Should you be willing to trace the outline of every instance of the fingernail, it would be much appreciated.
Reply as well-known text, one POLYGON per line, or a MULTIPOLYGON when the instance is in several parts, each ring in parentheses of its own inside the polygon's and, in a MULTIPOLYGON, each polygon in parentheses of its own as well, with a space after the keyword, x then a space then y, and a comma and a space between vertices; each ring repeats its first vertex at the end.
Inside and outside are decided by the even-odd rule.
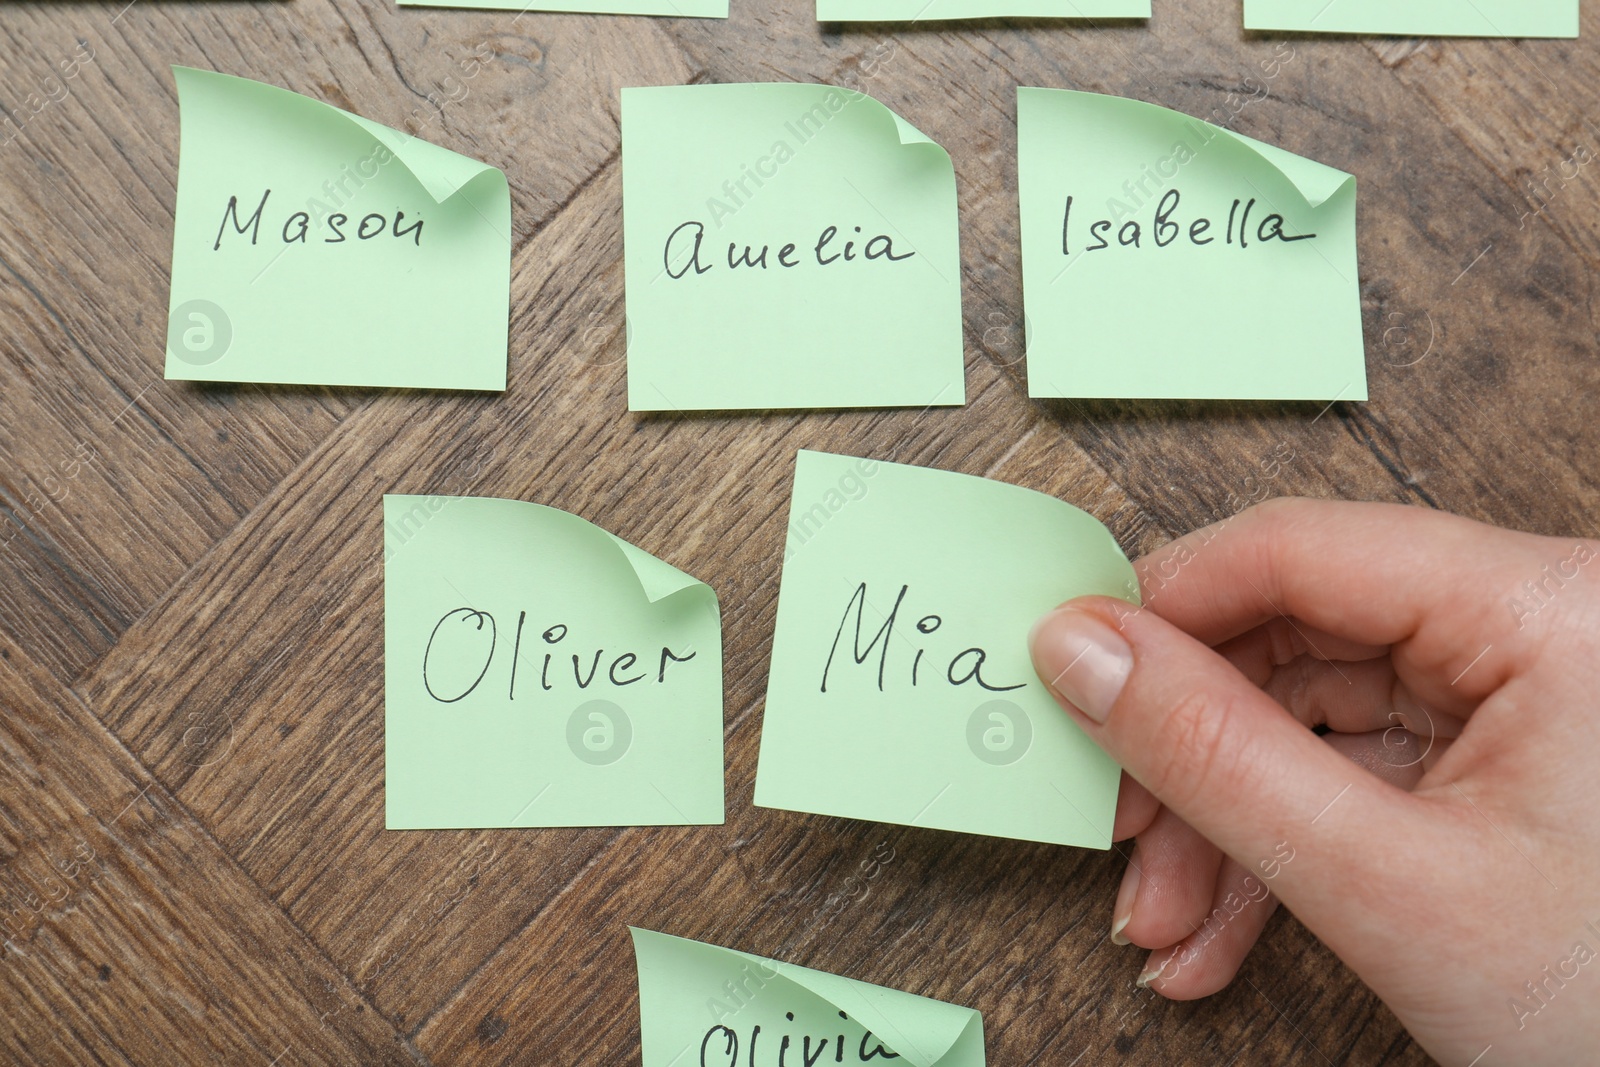
POLYGON ((1058 697, 1071 704, 1096 723, 1104 723, 1133 668, 1133 655, 1127 642, 1111 628, 1087 613, 1068 608, 1046 615, 1036 623, 1030 636, 1030 647, 1036 670, 1058 697))
POLYGON ((1113 943, 1120 946, 1130 944, 1129 938, 1122 936, 1122 932, 1130 923, 1141 880, 1141 873, 1137 863, 1136 852, 1124 875, 1114 907, 1113 920, 1110 938, 1113 943))
POLYGON ((1155 963, 1156 956, 1153 952, 1145 968, 1136 979, 1135 986, 1141 989, 1148 988, 1151 983, 1163 974, 1165 970, 1177 957, 1179 949, 1175 948, 1162 958, 1160 963, 1155 963))

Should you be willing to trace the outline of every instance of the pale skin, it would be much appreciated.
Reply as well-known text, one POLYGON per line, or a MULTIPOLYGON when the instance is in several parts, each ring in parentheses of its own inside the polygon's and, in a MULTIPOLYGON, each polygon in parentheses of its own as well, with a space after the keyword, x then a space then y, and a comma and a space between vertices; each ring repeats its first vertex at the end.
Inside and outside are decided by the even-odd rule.
POLYGON ((1600 559, 1600 541, 1523 535, 1433 511, 1392 505, 1286 500, 1270 502, 1171 543, 1137 563, 1145 607, 1096 596, 1072 601, 1041 619, 1030 639, 1037 672, 1076 722, 1125 769, 1113 837, 1136 842, 1111 918, 1116 941, 1141 949, 1140 983, 1173 1000, 1202 998, 1227 986, 1280 901, 1380 996, 1425 1050, 1447 1067, 1590 1063, 1600 1048, 1600 559))

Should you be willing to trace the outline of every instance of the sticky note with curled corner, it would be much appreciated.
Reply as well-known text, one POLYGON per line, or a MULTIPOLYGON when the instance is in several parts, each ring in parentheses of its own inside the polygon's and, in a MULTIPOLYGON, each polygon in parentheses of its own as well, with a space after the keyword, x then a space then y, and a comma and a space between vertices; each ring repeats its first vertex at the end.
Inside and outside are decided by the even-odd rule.
POLYGON ((1026 636, 1037 618, 1067 599, 1091 593, 1138 601, 1136 574, 1107 529, 1091 515, 1061 500, 1020 487, 969 475, 803 450, 797 457, 754 796, 757 806, 1102 849, 1109 848, 1120 770, 1059 708, 1031 667, 1026 636))
POLYGON ((1029 392, 1032 397, 1192 399, 1366 400, 1367 392, 1356 252, 1356 182, 1349 174, 1177 112, 1135 100, 1083 92, 1022 87, 1018 91, 1018 169, 1029 392))
POLYGON ((747 1064, 856 1064, 896 1061, 909 1067, 985 1067, 983 1016, 969 1008, 697 941, 630 927, 639 978, 642 1067, 743 1067, 747 1064))
POLYGON ((386 828, 394 829, 480 827, 719 824, 723 821, 722 664, 719 603, 709 586, 567 511, 522 501, 471 497, 387 495, 384 499, 386 828))
POLYGON ((924 23, 945 20, 989 18, 1148 19, 1151 15, 1151 0, 816 0, 816 18, 821 22, 878 21, 911 21, 924 23))
POLYGON ((879 102, 852 89, 798 83, 671 86, 622 89, 623 189, 629 407, 636 411, 960 405, 965 401, 958 234, 953 166, 945 151, 879 102))
POLYGON ((1405 0, 1397 3, 1393 0, 1244 0, 1244 21, 1246 29, 1278 31, 1417 36, 1460 36, 1494 38, 1575 38, 1579 36, 1580 0, 1405 0))
POLYGON ((502 171, 286 89, 213 72, 174 66, 180 104, 181 146, 176 207, 165 376, 175 380, 503 391, 506 381, 511 233, 508 185, 502 171))

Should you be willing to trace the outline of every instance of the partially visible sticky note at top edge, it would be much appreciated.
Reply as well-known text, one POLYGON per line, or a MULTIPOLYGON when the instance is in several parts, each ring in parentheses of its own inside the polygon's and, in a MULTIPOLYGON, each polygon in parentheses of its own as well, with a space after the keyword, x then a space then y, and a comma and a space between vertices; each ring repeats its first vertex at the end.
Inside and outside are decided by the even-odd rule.
POLYGON ((903 21, 928 22, 987 18, 1130 19, 1148 19, 1151 15, 1151 0, 816 0, 816 18, 822 22, 875 21, 903 21))
POLYGON ((1018 88, 1018 169, 1030 396, 1178 399, 1365 400, 1367 392, 1356 252, 1355 178, 1343 171, 1159 105, 1120 97, 1058 89, 1018 88))
POLYGON ((685 1063, 730 1067, 777 1062, 775 1050, 785 1044, 796 1053, 791 1062, 860 1064, 897 1058, 910 1067, 985 1067, 982 1016, 976 1010, 697 941, 630 927, 639 977, 643 1067, 681 1067, 685 1063))
POLYGON ((1259 30, 1411 36, 1450 36, 1496 38, 1577 38, 1580 31, 1580 0, 1379 0, 1244 0, 1244 22, 1247 29, 1259 30))
POLYGON ((627 368, 629 408, 638 411, 957 406, 965 401, 958 219, 953 165, 944 149, 884 105, 857 90, 799 82, 624 88, 622 94, 625 285, 629 328, 627 368))
POLYGON ((510 203, 506 177, 499 169, 286 89, 225 74, 176 66, 181 135, 165 376, 173 380, 490 390, 504 390, 509 313, 510 203))
POLYGON ((535 503, 491 498, 389 495, 384 497, 385 701, 386 826, 391 829, 521 826, 595 826, 715 824, 723 821, 721 629, 716 596, 709 586, 581 517, 535 503))
POLYGON ((729 0, 533 0, 532 4, 524 0, 397 0, 399 6, 423 6, 474 9, 514 10, 520 12, 578 13, 675 17, 728 18, 729 0))
POLYGON ((756 806, 1098 849, 1110 848, 1120 770, 1060 709, 1029 661, 1026 636, 1035 620, 1065 600, 1088 594, 1138 601, 1136 573, 1109 531, 1091 514, 1038 491, 967 474, 802 450, 797 457, 754 795, 756 806))

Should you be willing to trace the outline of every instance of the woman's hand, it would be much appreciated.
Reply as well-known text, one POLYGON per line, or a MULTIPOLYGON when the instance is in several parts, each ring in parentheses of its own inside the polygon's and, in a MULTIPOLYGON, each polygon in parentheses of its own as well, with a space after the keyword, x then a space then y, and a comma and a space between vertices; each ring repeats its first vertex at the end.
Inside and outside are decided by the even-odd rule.
POLYGON ((1125 770, 1114 836, 1138 839, 1113 914, 1113 939, 1152 950, 1138 981, 1175 1000, 1209 995, 1229 983, 1279 900, 1375 990, 1425 1049, 1446 1065, 1569 1064, 1600 1061, 1600 588, 1600 543, 1509 532, 1441 513, 1393 505, 1284 500, 1271 502, 1174 542, 1139 562, 1144 608, 1105 598, 1075 599, 1039 621, 1031 638, 1035 669, 1077 721, 1125 770))

